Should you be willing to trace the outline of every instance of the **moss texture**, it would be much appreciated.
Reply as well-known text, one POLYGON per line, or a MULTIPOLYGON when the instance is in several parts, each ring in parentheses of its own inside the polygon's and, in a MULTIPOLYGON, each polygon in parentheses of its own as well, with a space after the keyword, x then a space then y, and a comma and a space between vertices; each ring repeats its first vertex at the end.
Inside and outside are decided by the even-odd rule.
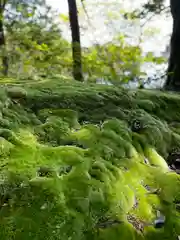
POLYGON ((109 87, 73 83, 54 80, 47 80, 41 83, 15 84, 2 85, 0 99, 0 176, 0 200, 1 210, 0 239, 7 240, 17 240, 21 239, 34 240, 110 240, 124 240, 163 239, 176 240, 180 234, 180 176, 168 168, 170 162, 166 161, 171 151, 179 151, 180 143, 180 97, 174 94, 150 91, 131 91, 109 87))

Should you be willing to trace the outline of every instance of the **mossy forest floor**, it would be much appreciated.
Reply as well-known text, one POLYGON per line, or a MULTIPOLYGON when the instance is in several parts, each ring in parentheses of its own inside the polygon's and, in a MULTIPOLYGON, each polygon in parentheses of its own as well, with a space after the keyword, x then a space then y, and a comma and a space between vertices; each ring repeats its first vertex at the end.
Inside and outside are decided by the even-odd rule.
POLYGON ((136 91, 97 85, 89 85, 51 79, 37 83, 29 81, 16 83, 5 81, 1 83, 0 96, 0 168, 1 172, 0 185, 0 239, 5 240, 123 240, 163 239, 177 240, 180 235, 180 176, 168 167, 175 163, 180 155, 180 96, 159 91, 142 90, 136 91))

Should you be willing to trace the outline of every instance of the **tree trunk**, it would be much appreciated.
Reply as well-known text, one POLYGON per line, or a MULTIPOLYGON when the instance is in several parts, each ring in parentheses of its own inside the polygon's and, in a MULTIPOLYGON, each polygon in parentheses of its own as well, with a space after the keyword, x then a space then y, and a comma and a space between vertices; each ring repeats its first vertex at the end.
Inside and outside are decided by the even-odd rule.
POLYGON ((171 12, 173 19, 173 28, 170 45, 170 54, 168 70, 168 74, 166 82, 164 88, 167 90, 180 91, 180 1, 178 0, 170 0, 171 12))
POLYGON ((72 39, 72 48, 73 66, 73 76, 75 80, 79 81, 83 81, 82 67, 81 56, 81 48, 80 37, 80 33, 78 19, 78 14, 77 9, 76 0, 68 0, 69 10, 69 15, 71 31, 72 39))
POLYGON ((3 75, 7 76, 8 74, 8 57, 6 56, 5 49, 5 37, 4 33, 3 18, 3 14, 6 2, 6 0, 2 1, 2 0, 0 2, 0 48, 3 49, 2 64, 2 71, 3 75))

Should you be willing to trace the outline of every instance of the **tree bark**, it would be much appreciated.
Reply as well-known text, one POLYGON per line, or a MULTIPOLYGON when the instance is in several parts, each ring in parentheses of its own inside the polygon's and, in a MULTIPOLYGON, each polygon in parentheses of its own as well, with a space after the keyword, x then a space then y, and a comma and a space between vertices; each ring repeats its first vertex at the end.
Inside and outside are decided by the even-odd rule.
POLYGON ((68 0, 69 12, 70 25, 71 29, 72 41, 72 48, 73 66, 73 76, 75 80, 79 81, 83 81, 82 67, 81 56, 81 49, 80 34, 78 18, 78 14, 77 9, 76 0, 68 0))
POLYGON ((173 22, 173 28, 170 45, 170 55, 168 68, 167 72, 167 79, 165 83, 164 88, 167 90, 180 91, 180 1, 178 0, 170 0, 171 14, 172 14, 173 22))
POLYGON ((8 58, 5 52, 5 43, 6 45, 4 31, 3 21, 3 17, 4 9, 6 4, 6 0, 0 0, 0 47, 1 49, 4 48, 2 59, 2 74, 6 76, 8 75, 8 58))

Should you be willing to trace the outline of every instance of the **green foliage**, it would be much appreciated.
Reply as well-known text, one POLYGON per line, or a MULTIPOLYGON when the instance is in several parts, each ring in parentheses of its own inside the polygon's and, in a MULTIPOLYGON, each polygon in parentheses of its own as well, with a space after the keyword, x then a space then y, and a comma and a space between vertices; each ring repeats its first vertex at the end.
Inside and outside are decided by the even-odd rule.
POLYGON ((169 8, 166 7, 166 1, 162 0, 148 0, 146 3, 142 2, 142 8, 136 9, 129 13, 125 13, 124 16, 126 19, 129 16, 134 19, 141 18, 141 19, 145 18, 151 14, 151 13, 156 14, 160 14, 164 12, 167 13, 169 13, 169 8))
POLYGON ((62 38, 59 28, 59 24, 55 19, 57 15, 50 7, 46 5, 44 0, 37 0, 25 1, 23 0, 19 1, 13 0, 7 2, 7 5, 4 14, 3 22, 6 30, 6 52, 1 47, 1 56, 5 55, 8 56, 9 70, 8 74, 12 77, 22 78, 31 78, 35 79, 39 76, 51 76, 59 73, 68 75, 72 65, 70 45, 66 40, 62 38))
POLYGON ((102 75, 104 79, 118 84, 127 82, 136 76, 140 75, 141 51, 139 47, 134 47, 124 43, 122 38, 119 43, 111 43, 100 46, 93 47, 88 53, 85 53, 83 58, 84 66, 84 73, 88 73, 89 77, 94 76, 101 79, 102 75), (127 78, 125 75, 127 72, 127 78))
MULTIPOLYGON (((18 1, 12 0, 7 2, 7 9, 5 9, 4 17, 3 21, 6 29, 6 49, 1 48, 1 56, 5 55, 8 57, 9 69, 8 73, 9 77, 15 77, 19 79, 30 79, 37 80, 40 76, 45 77, 53 77, 59 74, 69 77, 71 74, 73 65, 72 62, 71 45, 63 38, 59 27, 62 19, 64 24, 67 20, 66 16, 58 14, 45 4, 44 0, 18 1)), ((126 84, 130 81, 137 81, 139 77, 143 77, 147 74, 141 71, 141 67, 144 62, 152 62, 156 64, 160 64, 164 63, 164 59, 161 57, 156 57, 151 53, 149 53, 144 57, 140 46, 128 44, 129 39, 125 34, 121 34, 116 37, 111 42, 82 49, 83 53, 82 59, 83 65, 83 73, 88 81, 94 82, 95 81, 102 78, 116 85, 126 84)))
POLYGON ((166 59, 163 57, 155 57, 153 53, 152 52, 148 52, 145 57, 144 60, 146 62, 150 62, 154 63, 159 64, 165 63, 166 59))
POLYGON ((103 75, 103 81, 109 80, 108 81, 116 85, 121 85, 138 80, 138 78, 146 76, 146 73, 141 71, 141 67, 143 63, 153 63, 158 65, 162 64, 167 60, 164 58, 155 56, 152 52, 148 52, 144 57, 140 47, 131 45, 127 43, 127 39, 121 35, 116 40, 106 44, 102 45, 96 45, 88 49, 84 49, 83 60, 83 72, 87 75, 88 81, 94 82, 94 80, 101 79, 103 75))

